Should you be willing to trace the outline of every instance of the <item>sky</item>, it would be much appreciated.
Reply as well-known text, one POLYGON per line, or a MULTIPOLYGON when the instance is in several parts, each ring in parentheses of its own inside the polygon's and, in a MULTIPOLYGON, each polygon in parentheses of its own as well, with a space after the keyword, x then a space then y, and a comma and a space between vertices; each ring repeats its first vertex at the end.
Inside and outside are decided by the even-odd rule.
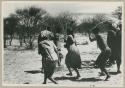
POLYGON ((85 17, 90 17, 88 16, 96 13, 100 13, 111 14, 111 12, 113 12, 117 7, 122 5, 122 2, 92 2, 88 1, 90 2, 80 1, 22 1, 24 2, 20 1, 4 1, 2 4, 2 15, 3 17, 7 17, 12 13, 14 13, 16 9, 19 9, 27 7, 33 6, 45 9, 45 10, 53 16, 55 16, 62 12, 66 12, 68 11, 75 14, 79 14, 80 13, 79 17, 81 18, 87 16, 85 17))

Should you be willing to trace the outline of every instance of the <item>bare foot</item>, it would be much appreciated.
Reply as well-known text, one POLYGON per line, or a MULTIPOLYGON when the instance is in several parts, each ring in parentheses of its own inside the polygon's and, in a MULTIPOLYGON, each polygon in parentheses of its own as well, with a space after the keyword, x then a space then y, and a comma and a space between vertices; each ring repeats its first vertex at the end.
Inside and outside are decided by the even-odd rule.
POLYGON ((111 76, 108 75, 105 80, 105 81, 109 81, 108 80, 111 76))
POLYGON ((106 75, 102 72, 98 74, 100 75, 98 76, 102 76, 106 75))
POLYGON ((77 79, 82 76, 78 75, 77 74, 76 79, 77 79))
POLYGON ((46 84, 44 81, 42 84, 46 84))
POLYGON ((69 74, 65 74, 71 76, 72 76, 72 73, 67 73, 69 74))
POLYGON ((120 69, 119 71, 118 69, 117 74, 121 73, 120 69))

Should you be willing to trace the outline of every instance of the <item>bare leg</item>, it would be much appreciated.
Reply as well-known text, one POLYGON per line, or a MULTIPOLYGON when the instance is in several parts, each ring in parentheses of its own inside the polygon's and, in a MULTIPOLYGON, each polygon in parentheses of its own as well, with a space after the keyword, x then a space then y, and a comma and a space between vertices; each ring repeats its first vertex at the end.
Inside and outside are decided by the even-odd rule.
POLYGON ((117 62, 117 73, 121 73, 120 68, 120 64, 121 63, 117 62))
POLYGON ((110 77, 110 76, 106 69, 102 67, 100 68, 106 75, 105 81, 107 81, 110 77))
POLYGON ((121 73, 120 69, 121 61, 121 57, 119 55, 116 61, 117 65, 117 73, 121 73))
POLYGON ((44 73, 44 68, 42 67, 41 69, 41 73, 44 73))
POLYGON ((42 58, 42 64, 41 73, 44 73, 44 62, 42 58))
POLYGON ((59 58, 58 62, 58 66, 61 66, 61 63, 59 58))
POLYGON ((105 75, 103 70, 101 68, 100 71, 101 69, 100 76, 104 76, 105 75))
POLYGON ((50 77, 49 76, 49 80, 51 80, 54 84, 58 84, 55 80, 50 77))
POLYGON ((79 72, 78 72, 77 68, 74 68, 74 69, 77 74, 77 78, 81 77, 80 76, 79 72))
POLYGON ((47 78, 45 74, 44 75, 44 80, 43 84, 46 84, 47 78))
POLYGON ((67 67, 69 71, 69 73, 65 75, 69 75, 72 76, 72 73, 70 67, 67 67))

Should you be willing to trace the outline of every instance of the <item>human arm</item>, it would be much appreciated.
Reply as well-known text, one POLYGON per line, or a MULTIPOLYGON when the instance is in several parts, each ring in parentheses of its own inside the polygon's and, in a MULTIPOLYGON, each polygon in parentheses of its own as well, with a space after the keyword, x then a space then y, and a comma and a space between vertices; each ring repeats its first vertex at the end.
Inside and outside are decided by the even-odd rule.
POLYGON ((38 42, 38 54, 40 54, 40 36, 41 38, 40 34, 39 34, 37 42, 38 42))

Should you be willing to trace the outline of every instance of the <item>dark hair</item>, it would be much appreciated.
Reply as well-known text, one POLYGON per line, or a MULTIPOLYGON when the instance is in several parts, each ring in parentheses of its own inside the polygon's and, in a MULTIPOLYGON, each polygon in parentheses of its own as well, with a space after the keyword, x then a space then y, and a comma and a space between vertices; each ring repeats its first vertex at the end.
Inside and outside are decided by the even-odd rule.
POLYGON ((72 35, 68 35, 68 36, 67 40, 69 44, 73 44, 74 42, 73 36, 72 35))
POLYGON ((49 26, 46 27, 48 31, 51 31, 51 27, 49 26))

